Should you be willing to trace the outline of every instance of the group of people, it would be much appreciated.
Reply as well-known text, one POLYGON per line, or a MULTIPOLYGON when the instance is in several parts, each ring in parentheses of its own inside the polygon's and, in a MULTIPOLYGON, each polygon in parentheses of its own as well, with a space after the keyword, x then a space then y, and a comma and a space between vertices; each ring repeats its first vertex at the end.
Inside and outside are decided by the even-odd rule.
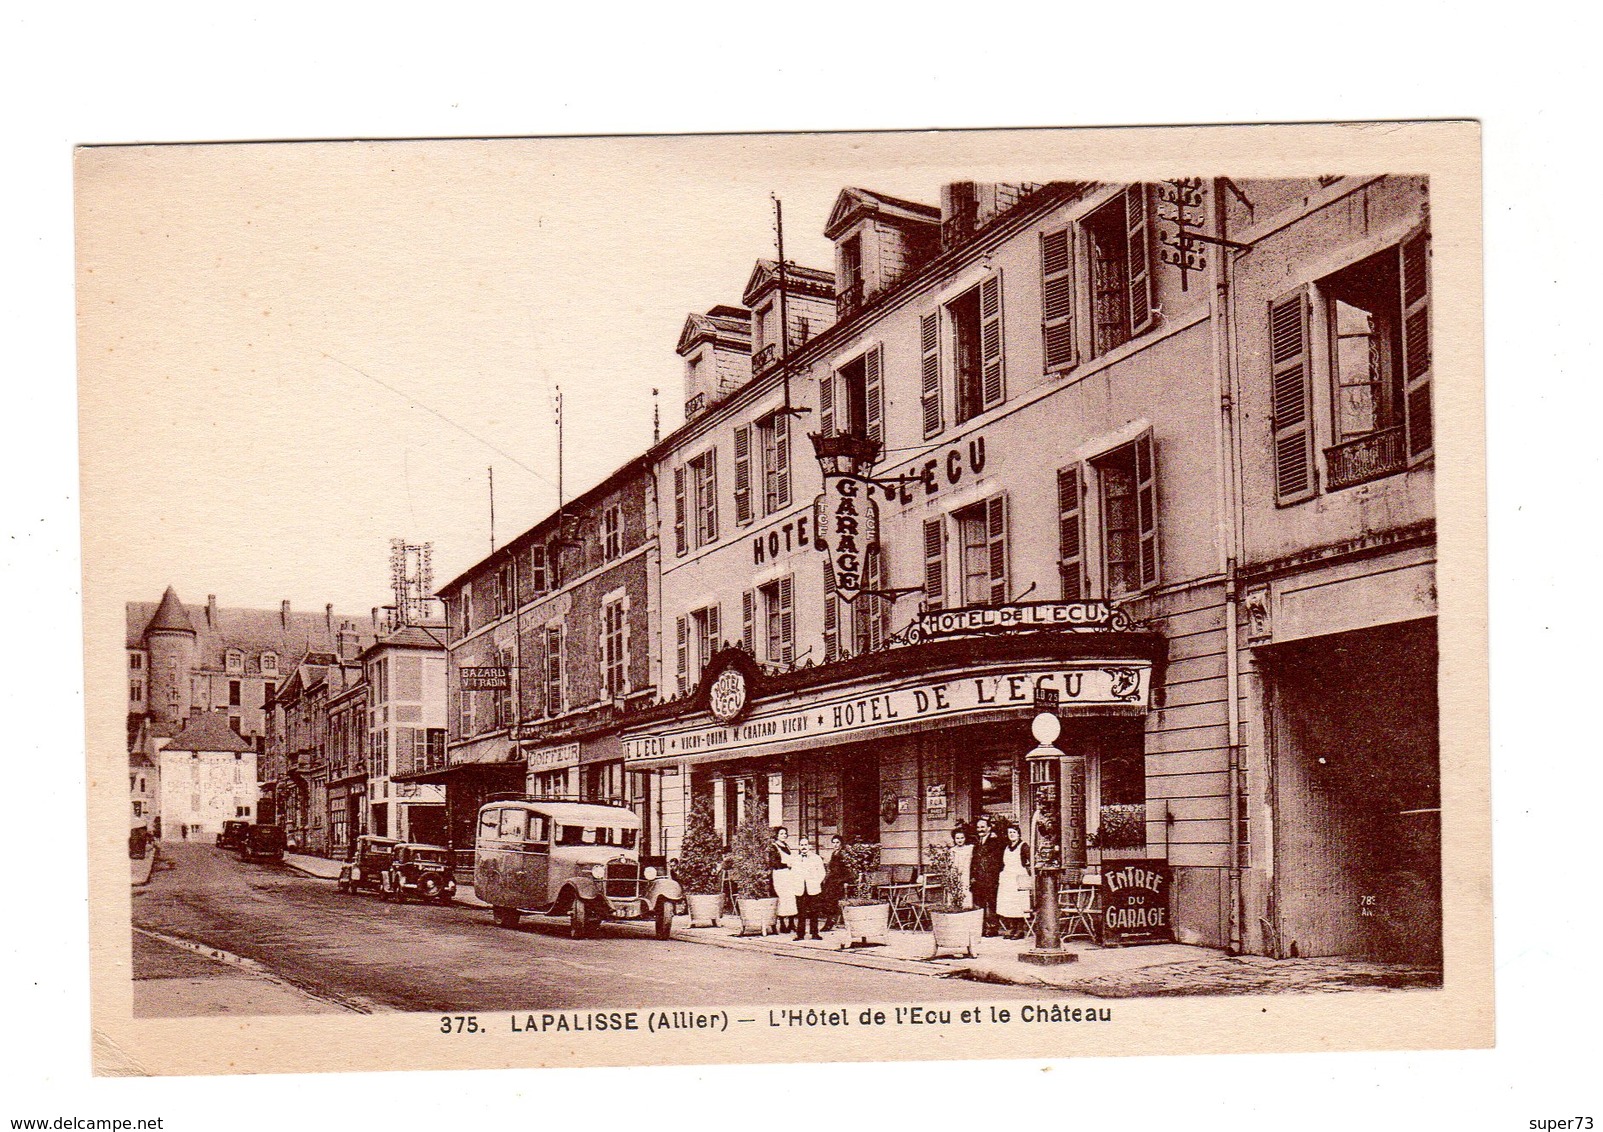
POLYGON ((811 838, 804 836, 792 847, 787 828, 776 829, 769 855, 769 863, 774 891, 778 901, 778 930, 795 932, 795 939, 821 939, 820 928, 831 928, 839 918, 839 908, 849 879, 840 836, 831 836, 828 857, 816 853, 811 838))
MULTIPOLYGON (((952 857, 960 879, 962 906, 985 909, 984 935, 1023 939, 1033 894, 1030 847, 1018 826, 983 814, 976 821, 972 841, 967 827, 961 824, 952 831, 952 857)), ((840 905, 850 879, 840 836, 830 837, 827 853, 816 852, 812 840, 804 835, 792 846, 787 828, 776 829, 768 860, 776 898, 779 931, 794 932, 796 939, 821 939, 820 930, 832 927, 840 918, 840 905)))
POLYGON ((953 830, 952 856, 964 894, 964 907, 981 907, 985 913, 983 935, 1023 939, 1032 902, 1033 887, 1029 844, 1024 841, 1019 826, 983 814, 975 821, 975 833, 971 842, 967 826, 960 825, 953 830))

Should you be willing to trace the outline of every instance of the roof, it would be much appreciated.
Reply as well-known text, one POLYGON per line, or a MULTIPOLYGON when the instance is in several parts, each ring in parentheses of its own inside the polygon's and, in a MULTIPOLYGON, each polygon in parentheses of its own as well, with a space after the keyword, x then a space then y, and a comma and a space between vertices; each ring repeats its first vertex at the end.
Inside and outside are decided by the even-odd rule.
POLYGON ((567 824, 621 828, 639 828, 640 818, 632 811, 624 808, 596 804, 512 798, 486 802, 484 806, 514 804, 536 810, 559 822, 567 824))
POLYGON ((743 308, 719 304, 704 314, 691 313, 686 320, 676 347, 677 352, 682 355, 705 339, 711 338, 714 342, 737 350, 743 348, 749 351, 751 332, 751 312, 743 308))
POLYGON ((362 653, 363 658, 384 647, 418 648, 444 652, 445 647, 439 635, 432 633, 426 628, 414 625, 407 625, 396 631, 380 637, 369 645, 362 653))
MULTIPOLYGON (((799 265, 791 261, 786 261, 786 288, 788 294, 806 294, 834 300, 835 279, 833 271, 799 265)), ((742 301, 749 307, 754 307, 759 298, 778 285, 778 261, 774 259, 758 259, 743 291, 742 301)))
POLYGON ((214 711, 197 715, 190 718, 175 738, 165 746, 164 750, 247 752, 255 750, 253 745, 241 737, 230 727, 225 713, 214 711))
POLYGON ((925 224, 939 224, 941 217, 940 209, 935 206, 905 200, 874 191, 857 187, 847 187, 838 195, 825 227, 824 236, 833 241, 862 214, 872 214, 887 217, 893 220, 925 224))
POLYGON ((155 631, 178 631, 195 633, 194 626, 179 599, 174 587, 169 585, 166 589, 159 605, 144 631, 148 633, 155 631))

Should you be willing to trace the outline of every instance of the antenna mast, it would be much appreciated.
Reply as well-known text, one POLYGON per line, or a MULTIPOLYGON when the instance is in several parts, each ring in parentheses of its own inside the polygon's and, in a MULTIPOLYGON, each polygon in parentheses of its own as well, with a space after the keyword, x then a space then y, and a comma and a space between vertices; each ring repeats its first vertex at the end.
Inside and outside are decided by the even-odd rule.
POLYGON ((789 330, 787 300, 787 273, 784 247, 782 201, 774 194, 770 194, 774 204, 778 265, 777 271, 780 347, 780 362, 782 375, 784 402, 784 412, 788 415, 794 413, 790 395, 788 356, 790 334, 789 330))
POLYGON ((493 466, 489 466, 488 471, 489 497, 489 526, 490 548, 492 555, 496 547, 495 530, 495 507, 493 466))

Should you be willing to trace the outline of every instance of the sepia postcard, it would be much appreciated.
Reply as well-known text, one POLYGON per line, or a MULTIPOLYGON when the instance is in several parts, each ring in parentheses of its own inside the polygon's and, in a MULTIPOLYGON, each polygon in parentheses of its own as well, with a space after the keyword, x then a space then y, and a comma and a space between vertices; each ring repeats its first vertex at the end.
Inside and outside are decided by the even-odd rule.
POLYGON ((1479 132, 1472 122, 1331 125, 89 146, 75 160, 95 1072, 138 1075, 1487 1047, 1493 1042, 1479 132))

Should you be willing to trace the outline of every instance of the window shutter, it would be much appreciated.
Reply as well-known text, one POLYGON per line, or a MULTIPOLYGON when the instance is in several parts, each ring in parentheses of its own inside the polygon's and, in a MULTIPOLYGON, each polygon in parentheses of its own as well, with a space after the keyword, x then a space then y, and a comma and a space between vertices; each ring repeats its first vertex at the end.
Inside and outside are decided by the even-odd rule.
POLYGON ((997 495, 986 502, 986 534, 987 540, 990 601, 993 605, 1005 604, 1008 600, 1006 499, 1005 495, 997 495))
POLYGON ((1083 560, 1082 498, 1080 469, 1077 465, 1058 470, 1059 550, 1059 563, 1062 601, 1084 600, 1083 560))
POLYGON ((536 544, 530 548, 530 558, 531 585, 535 594, 545 593, 548 589, 546 567, 546 552, 543 544, 536 544))
POLYGON ((821 376, 819 387, 819 413, 820 435, 831 436, 835 434, 834 413, 836 376, 832 370, 821 376))
POLYGON ((839 606, 835 591, 834 573, 832 564, 826 555, 823 562, 824 576, 824 596, 823 619, 824 659, 828 664, 839 658, 839 606))
POLYGON ((751 425, 741 425, 734 430, 734 486, 735 520, 738 526, 752 522, 753 514, 751 495, 751 425))
POLYGON ((720 606, 714 605, 707 608, 706 615, 707 634, 709 645, 708 655, 700 660, 703 667, 721 647, 720 606))
POLYGON ((683 557, 688 551, 686 520, 686 468, 682 465, 674 468, 674 533, 676 554, 683 557))
POLYGON ((881 348, 876 346, 864 357, 865 373, 865 431, 868 438, 875 441, 883 441, 883 401, 881 348))
POLYGON ((1151 436, 1148 432, 1135 441, 1136 487, 1140 584, 1143 589, 1156 584, 1159 576, 1155 450, 1151 436))
POLYGON ((1070 229, 1041 235, 1042 295, 1042 328, 1044 365, 1047 371, 1071 367, 1077 363, 1073 313, 1075 300, 1070 229))
POLYGON ((678 689, 681 694, 686 690, 688 675, 688 619, 681 615, 676 621, 677 637, 676 672, 678 689))
POLYGON ((742 647, 749 653, 755 656, 755 612, 756 596, 754 591, 748 590, 742 593, 742 647))
POLYGON ((792 664, 794 659, 794 622, 793 599, 793 577, 788 575, 779 580, 777 588, 779 606, 781 655, 770 659, 788 666, 792 664))
POLYGON ((1140 334, 1152 324, 1154 316, 1151 280, 1151 220, 1149 206, 1148 187, 1142 183, 1125 188, 1126 218, 1128 231, 1127 258, 1130 325, 1131 336, 1140 334))
POLYGON ((775 456, 776 496, 775 509, 782 509, 788 507, 791 501, 789 458, 790 454, 790 443, 789 416, 781 411, 772 418, 773 439, 775 456))
POLYGON ((1402 244, 1400 269, 1403 318, 1404 413, 1408 458, 1412 462, 1428 456, 1433 450, 1429 292, 1429 252, 1427 231, 1421 230, 1409 236, 1402 244))
POLYGON ((944 605, 944 587, 943 520, 937 518, 924 520, 923 531, 925 570, 924 588, 926 608, 930 610, 942 609, 944 605))
POLYGON ((1308 345, 1309 303, 1305 288, 1270 304, 1271 411, 1277 503, 1284 505, 1312 497, 1316 491, 1311 413, 1311 381, 1308 345))
POLYGON ((938 310, 920 318, 921 350, 921 403, 923 434, 926 438, 940 432, 943 426, 940 395, 939 334, 940 316, 938 310))
POLYGON ((998 269, 982 282, 980 292, 982 379, 982 407, 988 409, 1002 403, 1005 394, 1004 377, 1002 309, 1002 274, 998 269))

